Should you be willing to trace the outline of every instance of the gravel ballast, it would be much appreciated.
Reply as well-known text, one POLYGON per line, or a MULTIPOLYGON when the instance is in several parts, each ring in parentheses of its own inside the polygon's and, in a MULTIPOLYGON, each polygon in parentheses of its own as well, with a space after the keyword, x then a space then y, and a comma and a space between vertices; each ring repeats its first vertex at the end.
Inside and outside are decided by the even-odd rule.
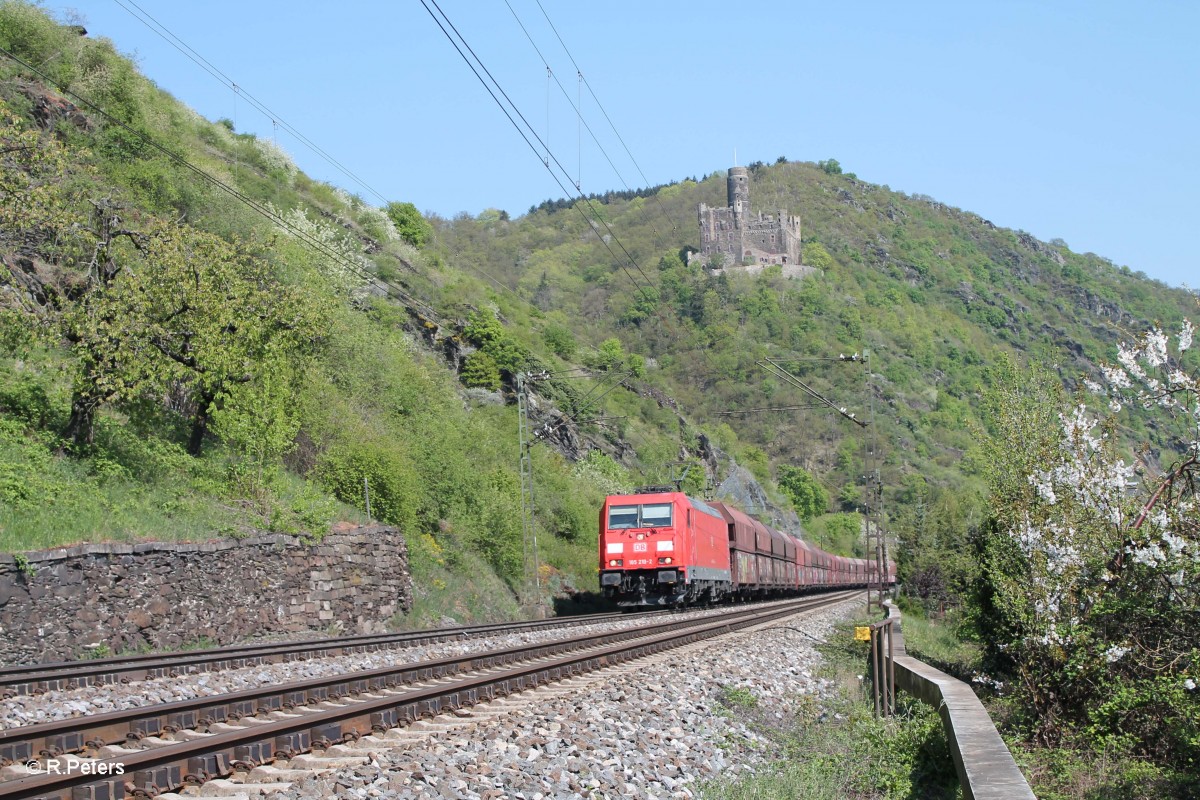
POLYGON ((285 791, 273 795, 281 800, 449 798, 468 800, 578 798, 687 798, 696 796, 699 784, 719 778, 731 779, 777 758, 770 743, 740 716, 738 703, 754 705, 757 718, 785 720, 802 708, 809 710, 836 695, 838 687, 814 674, 820 659, 813 641, 828 638, 837 622, 862 609, 862 600, 848 600, 832 607, 614 667, 577 679, 578 691, 550 685, 504 701, 516 710, 457 730, 431 732, 417 740, 388 742, 388 737, 357 744, 354 753, 370 752, 370 763, 292 782, 285 791))
MULTIPOLYGON (((49 691, 38 695, 21 695, 0 701, 0 730, 58 720, 253 689, 258 687, 374 669, 401 664, 446 658, 623 629, 643 624, 635 615, 624 619, 590 625, 536 630, 357 654, 328 657, 171 677, 165 677, 120 684, 91 685, 73 689, 49 691)), ((683 619, 720 613, 716 611, 698 610, 682 613, 669 619, 683 619)))

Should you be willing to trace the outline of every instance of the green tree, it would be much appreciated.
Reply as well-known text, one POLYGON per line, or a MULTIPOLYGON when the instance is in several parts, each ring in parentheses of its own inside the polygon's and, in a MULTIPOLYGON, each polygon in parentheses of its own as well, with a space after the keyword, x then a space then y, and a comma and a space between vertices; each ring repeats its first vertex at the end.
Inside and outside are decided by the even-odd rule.
POLYGON ((113 275, 91 291, 65 315, 68 341, 73 342, 83 365, 76 382, 70 431, 77 443, 90 437, 91 419, 100 402, 166 393, 174 385, 188 389, 194 407, 188 451, 198 456, 219 398, 237 385, 255 383, 291 359, 302 357, 320 343, 327 304, 296 287, 275 282, 268 265, 216 236, 167 221, 153 219, 140 231, 122 231, 129 246, 105 248, 101 272, 113 275))
POLYGON ((613 337, 602 342, 596 354, 588 359, 586 363, 590 368, 608 371, 626 362, 627 355, 619 338, 613 337))
POLYGON ((491 358, 498 369, 511 375, 527 368, 530 361, 530 353, 510 336, 493 312, 489 309, 481 309, 471 313, 462 334, 484 353, 491 358))
POLYGON ((818 167, 828 174, 833 175, 838 175, 842 174, 842 168, 839 162, 835 159, 830 159, 818 162, 818 167))
POLYGON ((286 359, 273 358, 269 355, 252 381, 233 383, 225 386, 217 396, 212 418, 214 432, 241 455, 242 462, 237 465, 236 476, 245 489, 261 498, 268 487, 268 476, 277 470, 280 456, 292 450, 300 426, 294 399, 293 377, 286 359))
POLYGON ((835 261, 824 246, 820 242, 814 241, 804 243, 802 247, 803 261, 804 264, 824 270, 829 270, 835 266, 835 261))
POLYGON ((780 469, 778 484, 791 501, 793 507, 802 520, 807 520, 826 512, 829 502, 828 494, 822 485, 806 469, 784 464, 780 469))
POLYGON ((422 246, 433 237, 433 226, 423 217, 412 202, 390 202, 385 209, 386 213, 396 227, 397 231, 402 238, 415 246, 422 246))
POLYGON ((627 308, 620 316, 620 321, 624 324, 639 325, 654 315, 660 301, 660 291, 654 287, 646 287, 638 292, 627 308))
POLYGON ((468 356, 464 362, 460 377, 465 386, 470 387, 484 388, 496 392, 501 386, 501 377, 499 369, 494 358, 485 351, 480 350, 468 356))
POLYGON ((564 359, 569 359, 573 358, 577 349, 577 345, 573 332, 563 324, 551 323, 543 331, 543 339, 547 345, 555 354, 564 359))

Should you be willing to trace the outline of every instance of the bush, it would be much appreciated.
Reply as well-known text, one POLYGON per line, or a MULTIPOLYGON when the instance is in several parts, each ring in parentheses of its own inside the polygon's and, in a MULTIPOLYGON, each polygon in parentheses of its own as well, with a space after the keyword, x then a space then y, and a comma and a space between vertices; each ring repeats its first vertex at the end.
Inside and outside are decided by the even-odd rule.
POLYGON ((788 497, 801 520, 807 520, 826 512, 829 501, 828 494, 822 485, 805 469, 784 464, 780 468, 779 487, 788 497))
POLYGON ((399 235, 406 241, 415 246, 422 246, 433 236, 433 226, 424 218, 413 204, 409 202, 392 202, 387 205, 385 209, 387 215, 394 224, 399 235))
POLYGON ((501 386, 501 377, 499 369, 494 358, 485 351, 477 351, 466 358, 460 376, 464 385, 470 388, 482 388, 497 392, 501 386))

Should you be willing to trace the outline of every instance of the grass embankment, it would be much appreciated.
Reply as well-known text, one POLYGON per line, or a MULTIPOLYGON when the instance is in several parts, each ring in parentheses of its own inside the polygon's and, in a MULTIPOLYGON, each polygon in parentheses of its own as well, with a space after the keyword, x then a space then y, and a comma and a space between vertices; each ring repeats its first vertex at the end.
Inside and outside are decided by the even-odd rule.
POLYGON ((898 710, 892 718, 875 719, 868 686, 859 680, 867 661, 866 643, 853 641, 853 625, 869 624, 869 619, 839 625, 832 639, 819 648, 825 658, 819 674, 841 687, 836 698, 820 702, 814 699, 784 723, 754 703, 754 699, 732 691, 725 701, 731 712, 741 715, 777 746, 778 759, 752 777, 732 783, 721 782, 706 786, 702 796, 711 800, 820 800, 838 798, 954 798, 960 796, 948 745, 936 710, 901 693, 898 697, 898 710))

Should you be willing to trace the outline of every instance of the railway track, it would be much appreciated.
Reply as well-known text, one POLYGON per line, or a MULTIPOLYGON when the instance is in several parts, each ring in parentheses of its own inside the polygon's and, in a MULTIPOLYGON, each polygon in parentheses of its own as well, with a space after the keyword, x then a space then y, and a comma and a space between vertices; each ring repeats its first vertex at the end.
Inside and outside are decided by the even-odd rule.
MULTIPOLYGON (((588 625, 629 618, 629 613, 603 613, 580 616, 443 628, 390 634, 372 634, 268 644, 251 644, 201 650, 127 655, 101 659, 0 667, 0 699, 55 690, 72 689, 90 685, 103 685, 232 669, 306 659, 365 653, 483 637, 494 634, 588 625)), ((651 611, 644 615, 665 615, 670 611, 651 611)))
POLYGON ((0 731, 0 755, 18 764, 29 760, 41 774, 19 776, 20 768, 6 768, 12 778, 0 783, 0 798, 112 798, 130 795, 152 796, 290 759, 312 750, 325 750, 369 736, 371 746, 387 730, 640 657, 842 601, 857 592, 845 592, 732 610, 719 615, 685 620, 651 618, 639 627, 448 659, 409 664, 255 690, 0 731), (60 774, 49 773, 52 760, 60 774))

